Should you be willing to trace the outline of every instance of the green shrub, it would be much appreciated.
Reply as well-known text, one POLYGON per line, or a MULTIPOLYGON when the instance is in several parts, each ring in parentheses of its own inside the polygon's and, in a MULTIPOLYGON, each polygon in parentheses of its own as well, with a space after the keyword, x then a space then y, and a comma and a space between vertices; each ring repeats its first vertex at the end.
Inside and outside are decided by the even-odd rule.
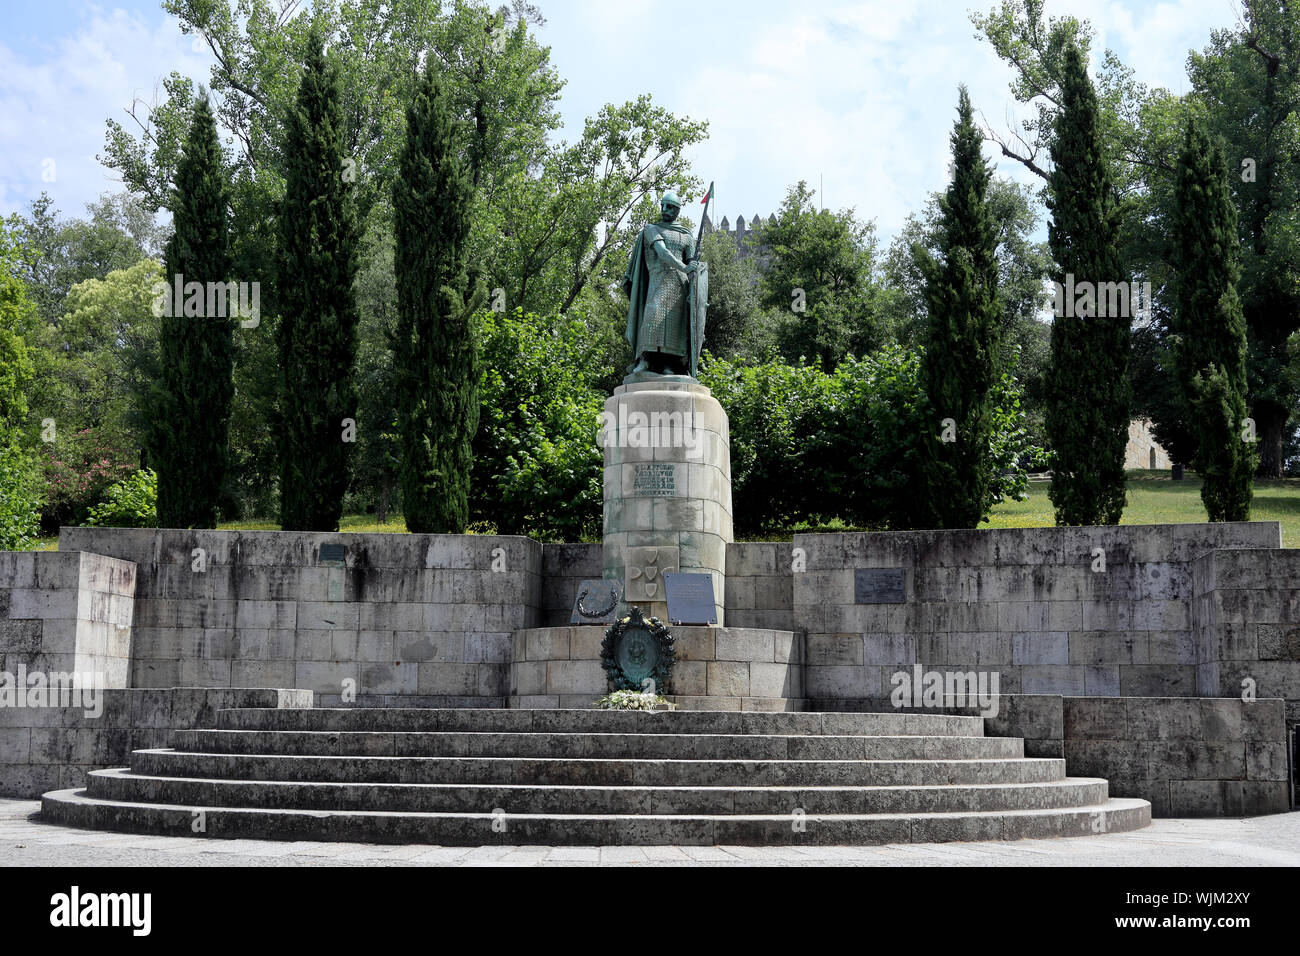
MULTIPOLYGON (((917 528, 924 519, 916 491, 922 438, 934 420, 919 380, 919 357, 895 346, 861 359, 847 358, 830 374, 813 365, 792 366, 777 362, 749 366, 709 357, 701 376, 728 413, 731 442, 732 492, 737 532, 748 534, 783 531, 799 525, 824 525, 838 520, 856 527, 902 529, 917 528)), ((998 501, 1025 496, 1028 469, 1041 458, 1041 450, 1031 446, 1017 381, 1004 374, 994 391, 994 425, 989 449, 996 475, 985 503, 985 514, 998 501)))
POLYGON ((477 317, 482 364, 479 429, 474 441, 474 468, 471 486, 471 519, 504 534, 523 534, 542 538, 574 541, 592 537, 599 532, 602 502, 603 454, 596 441, 604 397, 592 384, 604 370, 593 366, 589 352, 593 338, 584 320, 570 316, 546 318, 516 310, 512 313, 485 312, 477 317))
POLYGON ((35 457, 13 443, 0 444, 0 551, 26 549, 32 546, 38 529, 41 503, 43 495, 40 469, 35 457))
POLYGON ((86 524, 96 526, 119 527, 154 527, 157 523, 157 476, 151 469, 141 469, 109 487, 101 503, 92 508, 86 524))

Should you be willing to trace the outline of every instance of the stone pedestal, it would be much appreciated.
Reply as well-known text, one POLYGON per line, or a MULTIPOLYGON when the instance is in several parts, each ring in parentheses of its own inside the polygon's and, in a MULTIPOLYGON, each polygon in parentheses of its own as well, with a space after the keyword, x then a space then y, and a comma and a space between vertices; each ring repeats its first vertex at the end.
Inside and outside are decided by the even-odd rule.
POLYGON ((733 540, 728 424, 725 412, 707 388, 687 376, 653 376, 621 386, 605 404, 601 441, 604 448, 603 576, 623 581, 625 605, 638 605, 646 613, 668 621, 663 575, 667 572, 707 573, 712 576, 718 624, 722 624, 726 546, 733 540))

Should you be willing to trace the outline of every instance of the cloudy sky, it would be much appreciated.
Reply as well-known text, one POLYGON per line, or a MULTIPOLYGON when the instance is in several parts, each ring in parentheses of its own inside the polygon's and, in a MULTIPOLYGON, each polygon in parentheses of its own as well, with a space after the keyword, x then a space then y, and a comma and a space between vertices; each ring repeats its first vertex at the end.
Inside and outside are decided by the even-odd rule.
MULTIPOLYGON (((874 218, 886 238, 946 179, 948 141, 959 82, 967 83, 976 106, 997 124, 1018 113, 1007 88, 1011 73, 974 34, 967 10, 988 10, 995 0, 867 0, 858 3, 829 0, 536 0, 548 20, 539 33, 566 85, 561 103, 568 136, 576 135, 584 119, 608 102, 623 102, 647 91, 672 112, 710 121, 710 137, 691 157, 697 175, 718 181, 718 215, 769 215, 794 181, 824 182, 824 204, 874 218)), ((95 158, 103 149, 105 118, 122 118, 133 97, 151 98, 162 77, 175 70, 203 81, 211 63, 154 0, 0 0, 6 28, 0 39, 0 215, 23 209, 45 189, 64 213, 81 215, 87 201, 121 186, 95 158)), ((1100 34, 1096 50, 1111 47, 1150 85, 1183 91, 1187 52, 1205 45, 1211 30, 1236 23, 1235 0, 1047 0, 1048 15, 1068 13, 1089 19, 1100 34)), ((1022 178, 1013 162, 1001 161, 1002 172, 1022 178)))

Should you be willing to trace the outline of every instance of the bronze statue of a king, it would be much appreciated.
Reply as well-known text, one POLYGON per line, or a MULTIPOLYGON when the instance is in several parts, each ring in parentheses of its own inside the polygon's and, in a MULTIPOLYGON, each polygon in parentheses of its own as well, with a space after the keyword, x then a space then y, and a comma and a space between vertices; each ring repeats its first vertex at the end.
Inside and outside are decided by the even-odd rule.
POLYGON ((630 369, 632 379, 661 375, 696 376, 698 359, 703 342, 706 317, 708 282, 707 263, 698 259, 698 239, 692 236, 689 229, 677 221, 681 211, 681 200, 670 190, 661 198, 661 218, 643 227, 633 248, 622 289, 629 298, 626 337, 633 350, 635 364, 630 369))

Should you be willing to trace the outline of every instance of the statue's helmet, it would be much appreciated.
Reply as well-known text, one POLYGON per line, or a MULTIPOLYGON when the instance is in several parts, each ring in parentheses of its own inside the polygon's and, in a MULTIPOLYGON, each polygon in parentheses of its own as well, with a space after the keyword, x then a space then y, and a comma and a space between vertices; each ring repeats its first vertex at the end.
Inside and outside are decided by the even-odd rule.
POLYGON ((664 193, 661 199, 661 206, 672 206, 680 210, 682 206, 682 204, 676 193, 670 190, 664 193))

